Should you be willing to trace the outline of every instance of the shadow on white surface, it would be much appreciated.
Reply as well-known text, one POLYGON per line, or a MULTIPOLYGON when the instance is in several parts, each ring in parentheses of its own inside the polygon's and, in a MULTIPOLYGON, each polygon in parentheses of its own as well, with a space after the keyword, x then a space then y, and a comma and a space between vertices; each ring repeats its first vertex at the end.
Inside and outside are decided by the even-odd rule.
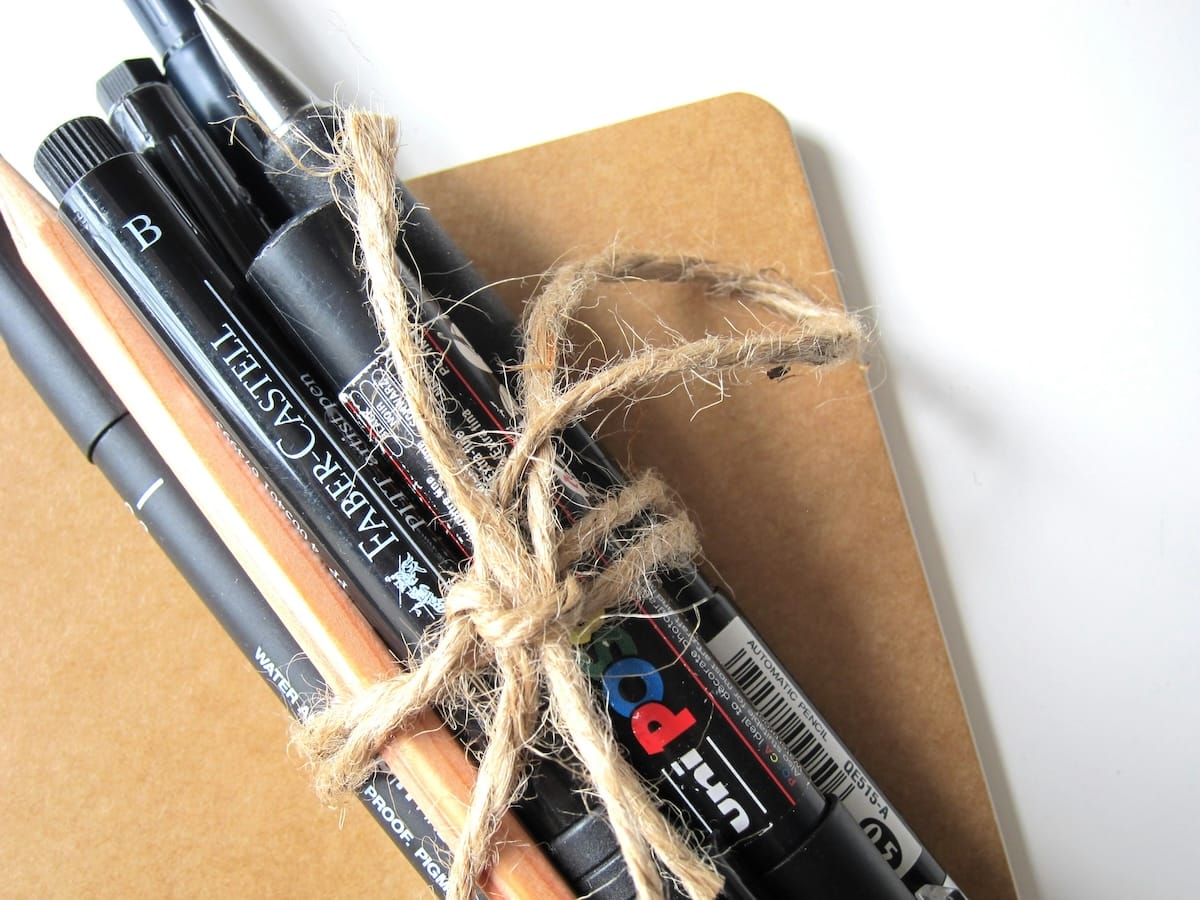
MULTIPOLYGON (((977 748, 1018 891, 1025 897, 1039 897, 1032 863, 989 712, 942 549, 938 526, 926 497, 920 466, 908 438, 895 384, 889 376, 886 335, 879 334, 875 315, 876 301, 865 278, 853 238, 853 231, 838 191, 834 165, 821 144, 803 134, 792 131, 809 184, 846 307, 866 319, 876 337, 870 352, 872 368, 869 378, 880 423, 911 524, 977 748)), ((924 372, 905 370, 904 378, 930 381, 922 389, 927 396, 943 398, 946 403, 955 403, 924 372)), ((952 413, 976 420, 969 410, 955 409, 952 413)), ((983 422, 972 422, 970 427, 976 434, 987 425, 983 422)))

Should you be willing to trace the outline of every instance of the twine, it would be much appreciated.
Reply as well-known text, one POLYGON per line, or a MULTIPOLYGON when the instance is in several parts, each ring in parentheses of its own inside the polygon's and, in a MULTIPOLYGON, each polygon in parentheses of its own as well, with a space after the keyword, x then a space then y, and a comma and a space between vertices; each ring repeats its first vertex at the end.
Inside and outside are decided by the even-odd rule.
POLYGON ((695 900, 716 897, 723 883, 711 860, 670 825, 653 795, 621 753, 579 661, 577 639, 593 630, 599 618, 639 593, 660 567, 684 564, 699 552, 695 529, 670 503, 667 487, 653 474, 644 474, 620 491, 602 498, 578 522, 566 528, 554 513, 558 465, 552 436, 600 402, 641 397, 669 378, 720 378, 752 370, 778 371, 794 365, 825 366, 858 358, 862 334, 855 320, 814 303, 804 292, 770 275, 748 273, 693 259, 612 253, 560 267, 527 309, 514 451, 486 483, 473 471, 437 403, 432 371, 418 346, 419 325, 398 273, 394 248, 401 223, 393 175, 398 131, 393 119, 351 110, 345 114, 338 164, 353 185, 354 218, 374 313, 420 430, 451 501, 462 514, 474 548, 472 563, 445 591, 445 614, 407 670, 309 718, 297 739, 314 761, 316 788, 327 800, 356 788, 372 772, 379 749, 413 714, 431 705, 468 711, 482 722, 487 741, 463 832, 456 843, 447 897, 467 898, 493 859, 491 842, 500 818, 522 793, 529 754, 555 740, 577 759, 586 788, 603 803, 640 898, 662 897, 664 872, 695 900), (595 284, 629 280, 700 283, 712 293, 735 296, 774 313, 782 324, 749 335, 717 336, 647 347, 582 375, 571 373, 564 358, 567 327, 595 284), (619 530, 621 555, 598 574, 580 575, 576 570, 619 530))

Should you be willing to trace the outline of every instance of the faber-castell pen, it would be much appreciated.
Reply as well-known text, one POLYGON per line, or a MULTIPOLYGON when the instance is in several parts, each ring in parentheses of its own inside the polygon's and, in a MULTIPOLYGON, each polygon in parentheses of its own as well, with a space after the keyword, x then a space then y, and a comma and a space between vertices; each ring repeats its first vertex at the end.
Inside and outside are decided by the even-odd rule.
MULTIPOLYGON (((914 892, 928 885, 953 887, 953 882, 918 838, 727 596, 710 588, 695 570, 685 570, 668 577, 681 606, 697 609, 697 634, 703 638, 823 792, 837 794, 881 852, 914 892)), ((210 7, 200 3, 195 15, 219 62, 269 133, 264 152, 269 180, 294 211, 310 210, 330 201, 330 190, 345 192, 343 181, 312 176, 321 167, 320 152, 330 152, 339 117, 334 105, 312 101, 310 92, 284 69, 260 51, 210 7), (292 164, 293 156, 310 160, 309 168, 292 164)), ((515 322, 497 294, 487 286, 429 212, 401 184, 399 200, 406 224, 397 252, 420 286, 435 296, 448 299, 445 315, 497 374, 521 362, 521 346, 515 322)), ((566 429, 562 440, 571 453, 574 475, 604 491, 622 483, 619 470, 581 427, 566 429)))
MULTIPOLYGON (((83 454, 102 471, 131 510, 180 571, 249 662, 297 719, 308 715, 312 698, 325 695, 325 682, 272 611, 75 340, 20 261, 4 224, 0 219, 0 334, 15 362, 83 454)), ((393 775, 378 773, 358 792, 362 803, 430 885, 445 894, 447 848, 393 775)))
MULTIPOLYGON (((652 585, 637 598, 640 613, 602 628, 586 645, 585 666, 606 703, 614 733, 634 767, 673 801, 683 823, 755 897, 801 896, 844 897, 906 895, 906 889, 838 801, 822 797, 766 728, 700 641, 693 640, 694 624, 652 585), (812 869, 814 855, 802 849, 832 816, 850 825, 824 845, 828 857, 812 869)), ((379 336, 366 306, 361 277, 354 260, 356 240, 351 226, 336 204, 330 202, 295 217, 274 234, 252 266, 248 277, 274 304, 279 321, 314 360, 322 360, 323 375, 340 389, 344 406, 368 428, 402 470, 421 462, 404 396, 388 353, 378 351, 379 336)), ((456 434, 467 434, 475 448, 468 456, 484 484, 508 451, 513 414, 505 409, 499 384, 481 359, 473 358, 428 296, 409 278, 424 336, 448 402, 444 404, 456 434)), ((563 488, 563 515, 578 515, 589 501, 580 485, 563 488)), ((451 533, 459 520, 440 496, 435 523, 451 533)), ((469 535, 459 533, 456 544, 469 547, 469 535)))
MULTIPOLYGON (((358 455, 346 449, 337 428, 326 423, 316 394, 248 313, 239 288, 197 233, 194 224, 141 157, 123 150, 102 120, 84 117, 58 128, 40 147, 35 167, 62 201, 62 215, 100 261, 219 418, 252 467, 394 651, 403 658, 440 611, 440 563, 447 555, 432 541, 433 532, 419 510, 405 502, 397 479, 371 465, 369 449, 358 455)), ((581 891, 612 898, 627 898, 630 886, 608 824, 574 794, 565 773, 549 761, 540 761, 531 776, 532 792, 520 813, 581 891)))

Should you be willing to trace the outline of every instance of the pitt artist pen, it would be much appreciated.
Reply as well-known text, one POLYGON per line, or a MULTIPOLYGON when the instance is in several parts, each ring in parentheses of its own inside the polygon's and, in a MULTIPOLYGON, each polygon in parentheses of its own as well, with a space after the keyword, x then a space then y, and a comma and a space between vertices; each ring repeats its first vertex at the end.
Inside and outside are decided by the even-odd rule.
MULTIPOLYGON (((937 887, 948 887, 950 900, 965 900, 951 879, 851 753, 728 596, 711 588, 693 567, 665 576, 681 608, 696 609, 696 632, 730 673, 822 792, 833 793, 841 799, 887 861, 914 892, 937 887)), ((294 212, 308 211, 330 200, 330 180, 313 176, 294 164, 293 157, 312 160, 313 148, 330 151, 338 126, 336 107, 312 100, 310 92, 279 64, 270 59, 206 4, 197 3, 196 18, 232 82, 269 133, 263 150, 268 180, 294 212)), ((430 214, 402 184, 398 200, 407 224, 396 252, 423 289, 436 297, 447 298, 446 318, 498 374, 520 363, 522 354, 517 326, 503 302, 484 282, 430 214)), ((620 470, 582 427, 567 428, 561 437, 575 476, 605 492, 623 483, 620 470)), ((333 179, 334 192, 346 190, 343 181, 333 179)))
MULTIPOLYGON (((720 865, 753 897, 907 897, 906 889, 838 801, 821 796, 701 643, 693 638, 693 623, 673 607, 673 600, 655 585, 636 598, 640 613, 603 628, 587 641, 585 666, 606 703, 616 737, 632 764, 670 800, 684 827, 711 849, 720 865)), ((418 457, 406 401, 388 355, 378 351, 379 336, 366 306, 361 277, 354 264, 355 240, 352 228, 333 202, 295 217, 273 236, 250 269, 249 278, 276 307, 278 320, 342 390, 341 398, 349 413, 379 438, 399 468, 409 467, 408 456, 418 457), (362 402, 375 407, 364 414, 362 402)), ((486 446, 469 456, 484 482, 508 451, 512 424, 498 381, 446 323, 435 302, 409 279, 428 345, 455 430, 486 446)), ((563 514, 578 515, 588 502, 579 485, 570 481, 563 492, 563 514)), ((457 517, 438 508, 437 524, 453 531, 457 517)), ((455 543, 468 547, 469 537, 460 532, 455 543)))
MULTIPOLYGON (((62 216, 99 260, 142 319, 224 424, 229 438, 395 654, 403 659, 440 612, 440 562, 446 558, 422 512, 407 502, 395 478, 345 446, 342 431, 326 424, 316 393, 246 307, 243 294, 178 203, 141 157, 124 151, 101 119, 85 118, 66 123, 49 136, 39 150, 35 166, 61 201, 62 216)), ((562 768, 543 759, 530 776, 531 791, 518 814, 580 891, 616 899, 630 896, 631 884, 606 820, 589 812, 562 768)))
MULTIPOLYGON (((273 612, 75 340, 19 260, 4 223, 0 219, 0 334, 15 362, 83 454, 98 467, 199 596, 249 662, 296 718, 307 716, 312 696, 324 696, 327 685, 273 612)), ((449 851, 399 782, 389 773, 378 773, 358 793, 361 802, 430 885, 444 896, 449 851)))

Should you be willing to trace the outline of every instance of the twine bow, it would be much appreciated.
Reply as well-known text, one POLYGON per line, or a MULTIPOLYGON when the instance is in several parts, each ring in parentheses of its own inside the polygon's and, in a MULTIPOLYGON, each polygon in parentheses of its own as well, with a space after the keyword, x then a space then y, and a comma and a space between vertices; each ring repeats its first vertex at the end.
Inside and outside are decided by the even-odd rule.
POLYGON ((769 276, 739 272, 696 260, 632 255, 603 256, 561 267, 527 311, 515 448, 498 472, 485 482, 477 476, 437 404, 433 376, 414 336, 419 328, 396 268, 394 248, 400 223, 393 174, 397 129, 392 119, 352 110, 345 115, 341 160, 352 179, 358 236, 374 314, 388 345, 416 422, 452 502, 461 513, 475 548, 471 565, 445 591, 445 616, 409 669, 346 703, 336 703, 307 721, 299 739, 317 765, 317 787, 326 796, 355 789, 371 772, 378 750, 412 714, 432 704, 467 708, 483 722, 487 740, 464 832, 455 848, 448 897, 467 898, 491 859, 490 843, 499 819, 523 791, 527 756, 541 733, 555 735, 578 760, 587 786, 603 803, 641 899, 663 895, 663 869, 693 898, 714 898, 723 884, 711 861, 667 822, 652 794, 616 747, 607 717, 597 709, 573 639, 637 592, 658 568, 684 563, 699 552, 695 531, 684 516, 671 510, 667 488, 654 475, 644 474, 566 528, 554 513, 559 471, 552 436, 605 399, 637 397, 670 377, 718 377, 749 370, 828 365, 857 358, 862 334, 855 320, 818 305, 800 290, 769 276), (581 377, 570 377, 563 359, 567 326, 595 283, 625 280, 700 282, 713 293, 738 295, 776 314, 787 326, 735 337, 710 336, 641 350, 581 377), (576 569, 620 530, 622 553, 597 575, 581 576, 576 569))

